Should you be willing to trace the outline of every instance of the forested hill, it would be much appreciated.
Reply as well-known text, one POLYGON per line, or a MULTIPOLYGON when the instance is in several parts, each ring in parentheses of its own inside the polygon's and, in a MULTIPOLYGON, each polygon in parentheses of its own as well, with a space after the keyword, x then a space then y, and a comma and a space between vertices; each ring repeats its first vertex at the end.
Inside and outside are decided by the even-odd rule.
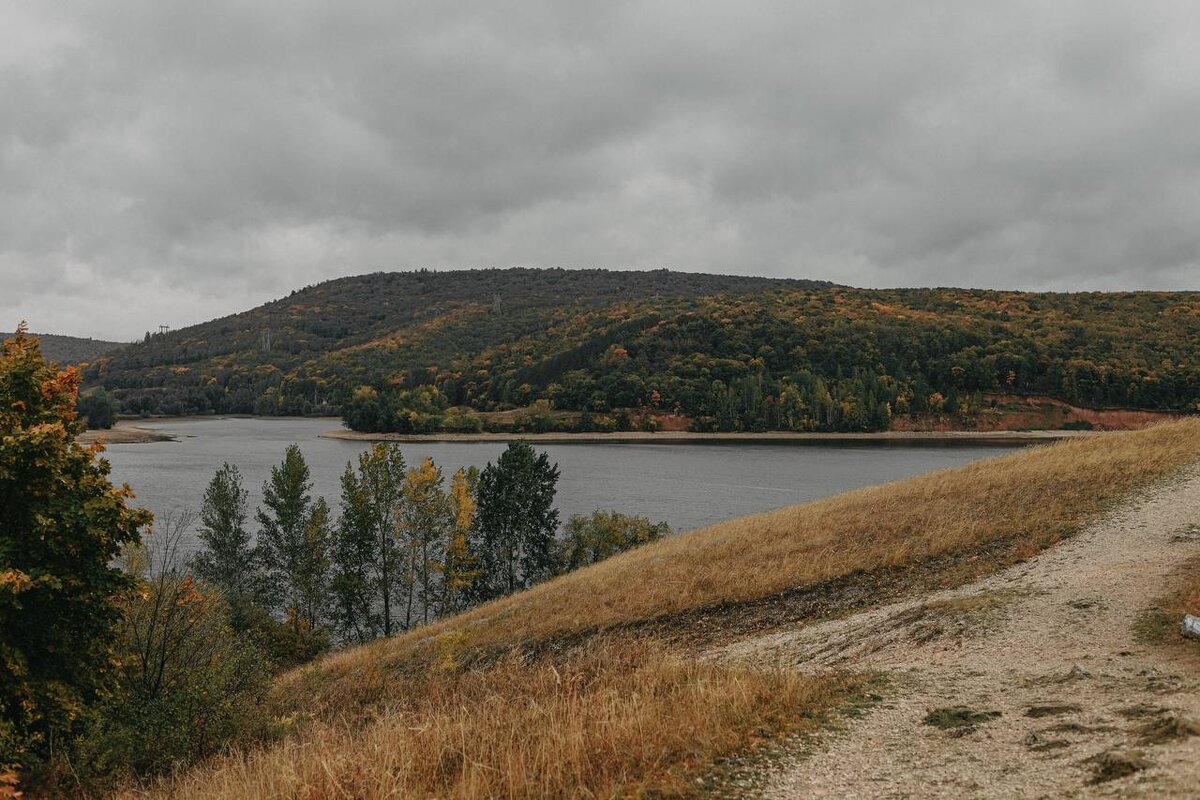
POLYGON ((431 364, 451 362, 500 343, 535 333, 567 315, 634 301, 657 301, 780 288, 816 288, 832 286, 828 282, 656 271, 614 271, 595 269, 485 269, 477 270, 376 273, 332 280, 292 292, 289 296, 248 311, 163 334, 147 334, 146 340, 113 355, 87 372, 88 383, 114 389, 125 413, 177 414, 220 413, 333 413, 360 381, 390 381, 396 373, 421 372, 431 364), (363 362, 351 377, 342 356, 346 362, 363 362))
POLYGON ((94 339, 41 333, 29 334, 39 339, 41 352, 46 360, 64 365, 74 365, 92 361, 104 355, 125 347, 125 343, 114 342, 94 339))
POLYGON ((353 427, 368 430, 584 429, 682 427, 700 430, 878 430, 934 418, 962 427, 1013 396, 1045 396, 1079 406, 1196 412, 1200 403, 1200 293, 1104 293, 1048 294, 952 289, 866 290, 806 282, 654 272, 494 270, 380 274, 323 283, 252 311, 160 336, 104 359, 89 371, 89 379, 111 388, 132 413, 344 413, 353 427))

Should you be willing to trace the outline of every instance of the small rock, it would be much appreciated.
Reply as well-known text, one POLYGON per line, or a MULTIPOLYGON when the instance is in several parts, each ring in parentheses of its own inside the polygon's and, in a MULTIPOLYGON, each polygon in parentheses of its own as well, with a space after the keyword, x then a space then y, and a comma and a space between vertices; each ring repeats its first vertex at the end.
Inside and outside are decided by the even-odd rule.
POLYGON ((1195 638, 1200 639, 1200 617, 1195 616, 1190 614, 1186 614, 1181 622, 1180 631, 1185 638, 1195 638))
POLYGON ((1092 672, 1078 665, 1073 665, 1071 669, 1061 680, 1061 682, 1066 682, 1083 679, 1087 679, 1093 677, 1092 672))

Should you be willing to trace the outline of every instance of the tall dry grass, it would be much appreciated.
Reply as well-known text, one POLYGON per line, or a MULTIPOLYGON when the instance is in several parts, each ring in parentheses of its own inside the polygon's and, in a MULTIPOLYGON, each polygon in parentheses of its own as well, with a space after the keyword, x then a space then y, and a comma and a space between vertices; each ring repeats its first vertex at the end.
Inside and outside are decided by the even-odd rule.
POLYGON ((649 640, 592 640, 564 659, 544 658, 530 665, 513 655, 482 671, 435 672, 393 686, 386 706, 368 723, 322 723, 272 749, 231 755, 148 790, 149 797, 200 798, 292 798, 299 800, 402 798, 530 798, 688 795, 696 788, 695 778, 716 756, 745 750, 757 737, 814 724, 811 714, 831 707, 853 683, 849 678, 813 678, 791 672, 681 659, 649 640))
MULTIPOLYGON (((338 655, 286 677, 280 684, 280 701, 308 704, 315 691, 338 708, 361 700, 369 703, 376 680, 407 664, 417 652, 430 649, 437 636, 463 635, 481 649, 611 628, 706 607, 750 601, 863 572, 920 565, 938 557, 975 552, 1000 542, 1011 543, 1010 556, 1029 556, 1078 530, 1110 505, 1200 459, 1200 419, 1190 419, 1136 431, 1061 442, 724 523, 654 543, 436 624, 338 655)), ((978 562, 976 573, 1005 567, 1010 561, 978 562)), ((970 579, 971 575, 946 575, 946 581, 970 579)))

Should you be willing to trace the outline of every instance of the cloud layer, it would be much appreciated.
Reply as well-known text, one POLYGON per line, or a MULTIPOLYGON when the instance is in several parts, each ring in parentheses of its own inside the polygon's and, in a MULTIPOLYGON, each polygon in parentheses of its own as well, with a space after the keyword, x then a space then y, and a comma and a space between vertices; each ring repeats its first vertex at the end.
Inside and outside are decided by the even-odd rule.
POLYGON ((776 2, 365 2, 121 0, 42 3, 0 2, 0 328, 27 317, 35 329, 127 339, 162 322, 178 326, 235 311, 328 277, 387 269, 505 265, 653 267, 832 279, 858 285, 961 285, 1035 289, 1200 288, 1200 52, 1194 46, 1200 8, 1192 3, 776 2))

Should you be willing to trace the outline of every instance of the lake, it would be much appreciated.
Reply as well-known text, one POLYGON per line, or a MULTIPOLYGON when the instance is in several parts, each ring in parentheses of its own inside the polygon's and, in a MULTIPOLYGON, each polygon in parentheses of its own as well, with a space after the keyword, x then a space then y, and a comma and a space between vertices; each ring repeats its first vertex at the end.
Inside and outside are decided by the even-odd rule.
MULTIPOLYGON (((604 508, 666 522, 679 532, 721 521, 1009 452, 1014 446, 923 442, 871 443, 712 443, 628 444, 582 443, 534 445, 560 466, 557 505, 562 519, 604 508)), ((280 462, 287 444, 298 443, 312 471, 314 496, 324 496, 337 511, 340 476, 347 462, 369 447, 367 443, 318 438, 319 434, 340 426, 336 419, 199 418, 137 424, 177 436, 179 441, 109 445, 104 456, 111 462, 113 483, 130 483, 137 495, 136 503, 161 517, 185 509, 198 510, 212 473, 225 461, 240 467, 250 494, 251 521, 271 466, 280 462)), ((448 479, 457 468, 496 460, 505 444, 422 442, 399 445, 410 466, 432 456, 448 479)), ((194 549, 194 536, 182 542, 186 552, 194 549)))

